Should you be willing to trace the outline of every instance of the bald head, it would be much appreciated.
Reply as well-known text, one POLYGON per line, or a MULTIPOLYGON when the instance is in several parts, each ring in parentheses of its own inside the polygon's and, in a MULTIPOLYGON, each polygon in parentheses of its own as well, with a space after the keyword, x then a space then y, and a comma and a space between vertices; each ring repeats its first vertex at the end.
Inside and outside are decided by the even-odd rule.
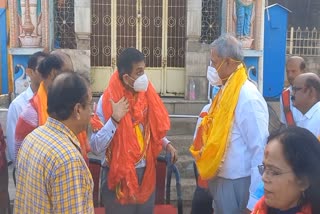
POLYGON ((305 87, 312 88, 314 89, 317 95, 318 99, 319 102, 320 98, 320 78, 317 74, 313 73, 304 73, 297 76, 297 79, 303 81, 305 86, 305 87))
POLYGON ((89 85, 86 79, 79 74, 74 72, 66 72, 57 76, 49 89, 48 94, 48 111, 49 115, 61 121, 69 118, 73 112, 74 106, 78 103, 86 107, 89 96, 89 91, 90 93, 89 85))
POLYGON ((294 81, 292 89, 293 91, 293 105, 298 109, 304 114, 309 111, 310 108, 315 104, 320 101, 320 80, 319 76, 313 73, 304 73, 297 76, 294 81))
POLYGON ((60 50, 55 50, 50 53, 57 56, 63 61, 63 65, 61 71, 63 72, 67 72, 74 71, 73 64, 69 55, 65 53, 60 50))
POLYGON ((295 78, 300 74, 304 73, 306 67, 305 62, 303 58, 299 56, 291 56, 287 61, 286 68, 287 78, 290 84, 291 85, 292 85, 295 78))

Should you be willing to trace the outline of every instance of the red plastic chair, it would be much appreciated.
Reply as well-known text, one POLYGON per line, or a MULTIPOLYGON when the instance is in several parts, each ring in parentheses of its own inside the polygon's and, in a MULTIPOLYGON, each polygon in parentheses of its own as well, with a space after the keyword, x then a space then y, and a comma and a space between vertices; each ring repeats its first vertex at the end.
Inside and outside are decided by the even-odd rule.
MULTIPOLYGON (((157 175, 156 178, 156 194, 154 214, 182 214, 182 201, 181 192, 180 175, 178 170, 176 166, 170 163, 171 158, 169 155, 165 157, 158 157, 157 161, 156 170, 157 175), (176 184, 178 200, 177 208, 170 204, 170 194, 171 178, 173 172, 176 178, 176 184), (166 191, 166 198, 164 196, 166 191)), ((93 195, 93 199, 95 210, 95 214, 105 214, 105 210, 101 203, 100 192, 100 181, 101 165, 101 161, 96 159, 89 159, 89 169, 92 175, 93 180, 94 184, 93 195)))
POLYGON ((171 164, 171 157, 168 153, 165 157, 160 156, 157 160, 156 171, 157 175, 156 176, 156 193, 154 214, 181 214, 183 213, 182 198, 181 189, 180 176, 179 172, 177 168, 174 164, 171 164), (174 173, 176 179, 177 199, 177 207, 170 204, 170 197, 171 181, 172 173, 174 173), (164 197, 165 195, 166 193, 166 197, 164 197))
POLYGON ((89 158, 89 169, 91 173, 93 180, 94 184, 93 195, 93 201, 95 209, 95 214, 105 214, 105 210, 101 203, 100 188, 100 184, 101 166, 101 161, 97 159, 95 159, 89 158))

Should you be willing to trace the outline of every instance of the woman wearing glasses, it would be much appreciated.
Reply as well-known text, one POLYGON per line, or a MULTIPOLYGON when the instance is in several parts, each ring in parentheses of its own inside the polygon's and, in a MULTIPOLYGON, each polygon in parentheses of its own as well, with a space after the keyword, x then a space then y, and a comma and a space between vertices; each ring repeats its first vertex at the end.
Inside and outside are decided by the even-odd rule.
POLYGON ((315 214, 320 213, 320 144, 316 137, 311 132, 306 129, 297 127, 290 127, 278 133, 269 136, 267 145, 265 151, 263 164, 258 167, 264 183, 264 195, 256 205, 252 214, 315 214))

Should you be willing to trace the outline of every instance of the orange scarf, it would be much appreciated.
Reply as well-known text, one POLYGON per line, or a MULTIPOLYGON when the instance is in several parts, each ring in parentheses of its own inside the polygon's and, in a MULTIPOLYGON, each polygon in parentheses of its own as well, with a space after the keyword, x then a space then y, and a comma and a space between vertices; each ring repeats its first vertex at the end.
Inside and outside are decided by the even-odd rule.
POLYGON ((34 96, 31 101, 32 101, 36 110, 38 114, 38 120, 39 126, 44 125, 47 120, 48 116, 47 107, 47 92, 44 85, 44 84, 43 80, 40 84, 40 85, 37 92, 34 96))
MULTIPOLYGON (((263 196, 257 203, 254 208, 254 209, 251 214, 268 214, 268 208, 265 202, 265 197, 263 196)), ((307 205, 303 206, 300 212, 296 213, 297 214, 312 214, 311 207, 310 205, 307 205)))
MULTIPOLYGON (((30 101, 32 105, 35 109, 37 111, 38 117, 38 125, 40 126, 45 124, 49 116, 47 110, 47 92, 42 81, 37 92, 34 96, 30 101)), ((88 165, 88 158, 87 153, 90 152, 90 146, 87 137, 86 131, 83 131, 77 135, 80 145, 81 153, 88 165)))
MULTIPOLYGON (((115 190, 117 194, 118 199, 121 204, 138 203, 142 204, 146 202, 155 189, 155 182, 156 174, 155 165, 157 157, 162 149, 162 139, 166 134, 170 127, 170 123, 167 111, 159 96, 150 82, 147 91, 134 94, 126 89, 119 78, 119 74, 116 70, 111 78, 109 84, 104 93, 102 103, 104 118, 109 119, 112 114, 111 98, 116 103, 124 96, 128 99, 130 107, 130 111, 121 119, 116 132, 106 152, 107 159, 110 169, 108 176, 108 185, 109 189, 115 190), (135 166, 142 158, 146 158, 146 167, 141 185, 139 187, 135 166), (141 152, 139 143, 134 128, 138 124, 143 124, 144 140, 144 151, 141 152)), ((93 130, 98 130, 103 126, 96 114, 92 119, 91 125, 93 130)))

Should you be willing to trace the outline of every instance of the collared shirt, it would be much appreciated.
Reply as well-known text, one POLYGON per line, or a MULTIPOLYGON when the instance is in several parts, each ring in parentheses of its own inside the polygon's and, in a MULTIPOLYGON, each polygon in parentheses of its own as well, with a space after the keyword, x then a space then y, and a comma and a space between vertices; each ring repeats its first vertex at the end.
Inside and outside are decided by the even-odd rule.
MULTIPOLYGON (((292 93, 292 86, 289 87, 290 95, 290 109, 292 113, 293 117, 294 120, 296 124, 303 118, 303 114, 296 108, 293 105, 293 103, 291 99, 292 93)), ((280 99, 280 122, 286 125, 287 125, 286 119, 283 107, 282 96, 281 94, 280 99)))
POLYGON ((19 116, 23 110, 27 105, 29 101, 33 96, 34 94, 30 86, 12 101, 9 107, 7 117, 7 124, 6 131, 8 150, 8 160, 13 161, 15 164, 15 132, 16 126, 19 116))
POLYGON ((234 179, 251 176, 250 195, 248 207, 251 211, 258 200, 258 199, 253 196, 261 181, 261 177, 258 170, 258 165, 262 164, 266 142, 269 135, 268 128, 269 116, 267 104, 263 97, 254 84, 247 80, 241 88, 238 101, 234 115, 234 119, 231 137, 222 167, 221 171, 219 172, 218 176, 228 179, 234 179))
MULTIPOLYGON (((102 166, 106 166, 107 165, 105 155, 106 150, 110 144, 113 137, 115 133, 117 128, 113 123, 111 118, 107 118, 109 119, 107 120, 104 118, 102 105, 103 95, 102 95, 99 100, 97 106, 96 113, 98 116, 100 120, 104 125, 98 132, 94 133, 92 133, 90 142, 91 150, 94 154, 99 155, 102 159, 102 166)), ((145 159, 142 159, 136 166, 136 168, 145 167, 146 163, 145 159)), ((162 140, 163 144, 163 148, 166 148, 167 144, 171 142, 165 137, 162 140)))
POLYGON ((62 123, 54 119, 49 117, 45 125, 39 127, 26 137, 20 149, 17 159, 17 180, 16 195, 14 207, 15 213, 75 213, 94 213, 93 202, 93 181, 89 170, 80 152, 80 145, 74 133, 66 126, 62 123))
POLYGON ((16 126, 15 135, 15 159, 16 159, 20 148, 22 143, 26 136, 39 126, 38 114, 36 110, 30 102, 28 102, 28 103, 24 108, 18 119, 16 126))
POLYGON ((297 123, 297 126, 308 129, 310 131, 319 139, 320 135, 320 101, 319 101, 310 108, 309 111, 304 114, 302 119, 297 123))
MULTIPOLYGON (((267 105, 264 99, 253 83, 247 80, 241 88, 237 105, 235 110, 233 126, 230 141, 226 152, 224 161, 221 170, 218 174, 219 177, 230 179, 236 179, 251 176, 250 196, 247 208, 251 210, 259 199, 255 197, 255 193, 261 182, 261 177, 258 170, 258 165, 262 164, 265 145, 269 134, 268 127, 269 115, 267 105)), ((206 112, 210 109, 207 104, 201 112, 206 112)), ((202 118, 199 118, 197 123, 200 124, 202 118)))

